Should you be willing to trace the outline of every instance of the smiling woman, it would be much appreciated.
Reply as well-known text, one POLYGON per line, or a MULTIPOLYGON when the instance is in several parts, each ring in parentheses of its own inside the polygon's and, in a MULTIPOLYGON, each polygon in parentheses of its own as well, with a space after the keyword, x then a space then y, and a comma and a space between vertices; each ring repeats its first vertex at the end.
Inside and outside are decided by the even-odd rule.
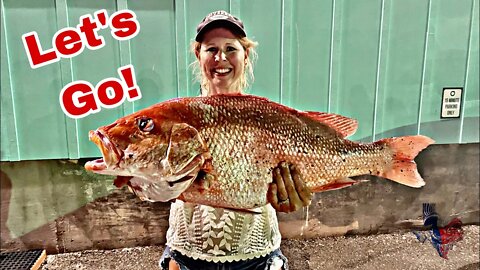
POLYGON ((200 47, 200 51, 195 52, 196 56, 199 60, 202 71, 206 79, 209 81, 208 86, 209 90, 213 93, 220 93, 220 91, 230 93, 239 91, 240 87, 236 84, 240 83, 239 77, 244 73, 244 63, 248 57, 248 51, 243 48, 238 39, 228 29, 222 28, 218 28, 207 32, 204 37, 204 41, 200 47))
POLYGON ((201 43, 198 37, 191 47, 197 59, 194 63, 192 63, 197 80, 201 82, 202 96, 210 94, 227 93, 238 93, 247 88, 254 79, 253 69, 253 65, 257 57, 255 49, 257 43, 244 36, 240 38, 227 28, 224 27, 214 28, 210 26, 211 30, 202 32, 199 36, 204 39, 201 43))

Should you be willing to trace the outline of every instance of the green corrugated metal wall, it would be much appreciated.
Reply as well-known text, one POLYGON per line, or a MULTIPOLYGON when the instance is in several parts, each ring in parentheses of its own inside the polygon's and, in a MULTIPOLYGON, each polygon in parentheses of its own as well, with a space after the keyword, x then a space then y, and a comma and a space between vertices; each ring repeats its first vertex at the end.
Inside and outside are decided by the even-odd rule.
POLYGON ((98 156, 100 151, 88 140, 88 131, 113 121, 121 116, 172 97, 198 95, 198 84, 194 83, 189 65, 194 59, 188 51, 197 23, 209 12, 220 9, 229 11, 243 20, 250 36, 259 43, 258 51, 259 57, 255 71, 256 80, 249 93, 267 97, 298 109, 335 112, 358 119, 361 126, 352 139, 369 141, 384 137, 419 133, 430 136, 440 143, 458 143, 479 142, 479 0, 229 0, 204 1, 196 0, 116 0, 103 1, 93 0, 72 1, 64 0, 1 0, 1 160, 17 160, 71 158, 98 156), (35 69, 30 67, 21 38, 22 34, 33 31, 37 32, 44 50, 51 48, 52 37, 60 28, 77 26, 80 15, 91 14, 100 9, 107 9, 109 16, 117 10, 128 9, 134 11, 141 26, 140 33, 129 41, 117 41, 110 34, 108 29, 98 31, 106 40, 106 46, 96 51, 84 50, 80 55, 35 69), (85 80, 95 84, 106 77, 118 77, 117 68, 131 63, 134 67, 137 80, 143 95, 142 99, 133 103, 125 101, 122 106, 75 120, 65 116, 58 101, 60 90, 71 81, 85 80), (464 103, 461 117, 457 119, 440 119, 441 96, 443 87, 464 87, 464 103))

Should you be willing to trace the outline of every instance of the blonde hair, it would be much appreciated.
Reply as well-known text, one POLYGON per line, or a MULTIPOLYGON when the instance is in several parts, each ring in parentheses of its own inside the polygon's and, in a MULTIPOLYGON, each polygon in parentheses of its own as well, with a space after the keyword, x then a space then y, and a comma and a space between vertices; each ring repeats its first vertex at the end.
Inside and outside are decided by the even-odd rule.
MULTIPOLYGON (((249 87, 254 80, 254 76, 253 67, 257 59, 257 54, 255 48, 258 44, 258 43, 246 37, 243 37, 238 39, 248 56, 245 62, 244 70, 244 74, 239 78, 239 87, 242 92, 249 87)), ((201 94, 206 95, 209 91, 209 87, 208 80, 202 73, 198 58, 190 64, 192 71, 196 80, 200 83, 201 89, 201 94)), ((195 41, 191 43, 191 52, 195 55, 200 54, 201 42, 195 41)))

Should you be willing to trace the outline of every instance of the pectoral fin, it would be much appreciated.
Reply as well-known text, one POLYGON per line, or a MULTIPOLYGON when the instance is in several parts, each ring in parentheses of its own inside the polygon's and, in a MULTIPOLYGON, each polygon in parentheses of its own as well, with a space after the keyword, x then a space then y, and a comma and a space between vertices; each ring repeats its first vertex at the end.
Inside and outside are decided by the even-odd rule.
POLYGON ((118 175, 114 180, 114 185, 118 188, 120 188, 128 183, 133 177, 131 176, 124 176, 118 175))

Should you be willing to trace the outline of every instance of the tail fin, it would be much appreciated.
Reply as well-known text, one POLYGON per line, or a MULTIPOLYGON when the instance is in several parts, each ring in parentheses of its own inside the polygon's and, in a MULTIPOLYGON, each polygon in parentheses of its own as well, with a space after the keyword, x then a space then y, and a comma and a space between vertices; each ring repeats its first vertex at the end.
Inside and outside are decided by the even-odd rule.
POLYGON ((417 166, 413 159, 418 155, 418 153, 434 142, 431 138, 420 135, 415 136, 408 136, 384 139, 377 142, 378 143, 382 143, 390 147, 393 151, 393 161, 392 168, 389 170, 379 174, 379 176, 389 179, 404 185, 417 188, 425 185, 424 181, 417 170, 417 166))

